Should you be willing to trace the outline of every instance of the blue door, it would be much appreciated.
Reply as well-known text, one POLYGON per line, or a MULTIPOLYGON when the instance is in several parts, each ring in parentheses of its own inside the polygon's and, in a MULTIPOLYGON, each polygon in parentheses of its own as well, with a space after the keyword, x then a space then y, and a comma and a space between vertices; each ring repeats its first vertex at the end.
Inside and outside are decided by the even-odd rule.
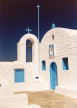
POLYGON ((55 89, 58 84, 58 81, 57 78, 58 80, 57 75, 57 66, 55 62, 52 62, 50 65, 50 87, 53 91, 55 89))

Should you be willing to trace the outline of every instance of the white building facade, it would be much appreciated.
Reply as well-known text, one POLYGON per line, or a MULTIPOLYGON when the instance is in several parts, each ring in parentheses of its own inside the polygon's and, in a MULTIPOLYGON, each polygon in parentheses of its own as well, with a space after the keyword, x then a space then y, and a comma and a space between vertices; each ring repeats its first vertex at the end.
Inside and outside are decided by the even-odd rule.
POLYGON ((62 28, 56 28, 49 30, 44 36, 40 44, 39 45, 38 40, 36 36, 32 34, 27 34, 23 36, 20 40, 17 45, 17 61, 11 62, 1 62, 0 65, 0 85, 1 83, 0 89, 3 88, 7 89, 8 87, 11 92, 20 91, 32 91, 49 90, 53 90, 56 92, 66 95, 76 98, 77 98, 77 30, 74 30, 62 28), (32 56, 32 60, 29 62, 27 62, 26 57, 27 55, 26 51, 27 51, 26 47, 26 43, 28 39, 31 42, 32 46, 32 52, 31 50, 32 56))

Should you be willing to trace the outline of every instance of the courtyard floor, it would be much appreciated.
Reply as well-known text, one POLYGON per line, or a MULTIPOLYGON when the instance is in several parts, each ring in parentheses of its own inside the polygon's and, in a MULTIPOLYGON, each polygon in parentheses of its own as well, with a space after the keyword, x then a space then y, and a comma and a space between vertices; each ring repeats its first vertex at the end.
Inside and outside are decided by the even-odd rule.
MULTIPOLYGON (((55 93, 53 92, 55 91, 44 91, 40 92, 21 92, 18 94, 22 93, 24 93, 28 94, 28 98, 29 104, 37 104, 41 106, 41 108, 77 108, 77 99, 75 99, 65 96, 55 93)), ((17 94, 19 93, 15 93, 17 94)))

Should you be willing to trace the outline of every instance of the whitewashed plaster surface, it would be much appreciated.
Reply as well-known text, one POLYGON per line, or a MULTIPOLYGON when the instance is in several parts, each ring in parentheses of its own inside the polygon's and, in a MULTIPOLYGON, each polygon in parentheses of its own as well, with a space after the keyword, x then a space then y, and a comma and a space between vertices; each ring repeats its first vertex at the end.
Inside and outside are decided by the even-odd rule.
MULTIPOLYGON (((49 30, 44 36, 40 44, 38 44, 38 40, 36 36, 32 34, 27 34, 23 36, 17 44, 17 61, 9 62, 0 62, 0 85, 1 83, 0 92, 1 90, 0 94, 3 99, 2 102, 3 103, 7 96, 11 95, 10 96, 7 101, 13 100, 14 98, 15 97, 11 96, 12 93, 18 91, 35 91, 46 90, 50 90, 50 64, 54 61, 57 65, 58 81, 58 85, 55 90, 55 92, 77 98, 77 30, 74 30, 62 28, 56 28, 49 30), (14 69, 24 69, 25 74, 24 79, 25 79, 24 83, 15 83, 14 80, 14 69), (31 40, 32 44, 32 62, 26 62, 26 42, 27 40, 31 40), (62 68, 62 58, 64 57, 68 57, 69 70, 65 70, 65 72, 62 68), (54 57, 50 59, 49 56, 49 45, 51 45, 54 44, 55 48, 55 57, 54 57), (42 69, 41 63, 43 59, 44 60, 46 61, 46 69, 44 72, 42 69), (54 35, 54 40, 52 40, 52 35, 54 35), (34 78, 36 77, 39 77, 39 79, 34 78)), ((25 97, 24 104, 27 104, 28 101, 27 96, 26 94, 24 98, 24 96, 19 96, 22 97, 21 102, 25 97)), ((1 106, 0 108, 4 108, 6 107, 1 106)), ((11 108, 6 105, 7 107, 5 108, 11 108)), ((31 105, 30 108, 32 108, 31 105)), ((5 103, 7 103, 6 101, 5 103)), ((0 105, 2 105, 1 103, 0 105)), ((20 104, 19 106, 21 106, 20 104)), ((39 106, 37 107, 39 108, 39 106)), ((23 106, 22 108, 24 108, 23 106)), ((9 105, 10 107, 10 104, 9 105)))

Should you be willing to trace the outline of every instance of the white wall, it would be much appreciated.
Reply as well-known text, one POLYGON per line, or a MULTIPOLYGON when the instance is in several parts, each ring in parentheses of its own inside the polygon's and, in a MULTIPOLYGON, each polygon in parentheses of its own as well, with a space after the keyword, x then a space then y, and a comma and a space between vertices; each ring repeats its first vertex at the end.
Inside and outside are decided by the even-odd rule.
POLYGON ((9 87, 9 88, 12 92, 17 91, 22 91, 26 90, 31 91, 47 90, 50 89, 50 65, 52 62, 56 62, 57 66, 58 78, 58 87, 63 88, 69 89, 72 90, 72 89, 75 90, 77 89, 77 31, 75 30, 66 29, 62 28, 56 28, 48 31, 44 36, 39 46, 40 46, 40 59, 38 56, 38 40, 35 36, 31 34, 27 34, 22 37, 17 45, 17 61, 13 62, 1 62, 0 65, 0 82, 2 86, 0 88, 5 88, 9 87), (26 63, 26 40, 28 40, 28 39, 32 41, 33 45, 33 62, 31 63, 26 63), (14 80, 14 69, 24 69, 25 75, 25 82, 23 83, 15 83, 14 80), (69 70, 64 71, 62 68, 62 58, 64 57, 68 57, 69 69, 69 70), (51 45, 54 44, 55 46, 55 57, 54 57, 51 59, 49 59, 49 45, 51 45), (41 61, 44 60, 46 61, 46 71, 42 71, 41 66, 41 61), (55 35, 54 40, 52 40, 52 35, 55 35), (39 70, 39 64, 40 66, 40 73, 39 70), (39 79, 34 78, 36 77, 39 77, 39 79), (40 64, 37 63, 40 61, 40 64))
POLYGON ((62 28, 54 28, 56 29, 49 30, 44 36, 40 44, 40 75, 43 80, 45 80, 45 83, 49 85, 47 86, 50 86, 50 65, 52 62, 56 62, 57 66, 58 78, 58 86, 71 89, 77 89, 77 31, 75 30, 66 29, 62 28), (62 68, 62 58, 64 57, 68 57, 69 66, 69 70, 65 70, 65 72, 62 68), (49 59, 49 45, 51 45, 54 44, 55 46, 55 57, 51 59, 49 59), (46 71, 42 71, 41 66, 41 61, 44 60, 46 61, 46 71), (54 35, 54 40, 52 40, 52 35, 54 35))

